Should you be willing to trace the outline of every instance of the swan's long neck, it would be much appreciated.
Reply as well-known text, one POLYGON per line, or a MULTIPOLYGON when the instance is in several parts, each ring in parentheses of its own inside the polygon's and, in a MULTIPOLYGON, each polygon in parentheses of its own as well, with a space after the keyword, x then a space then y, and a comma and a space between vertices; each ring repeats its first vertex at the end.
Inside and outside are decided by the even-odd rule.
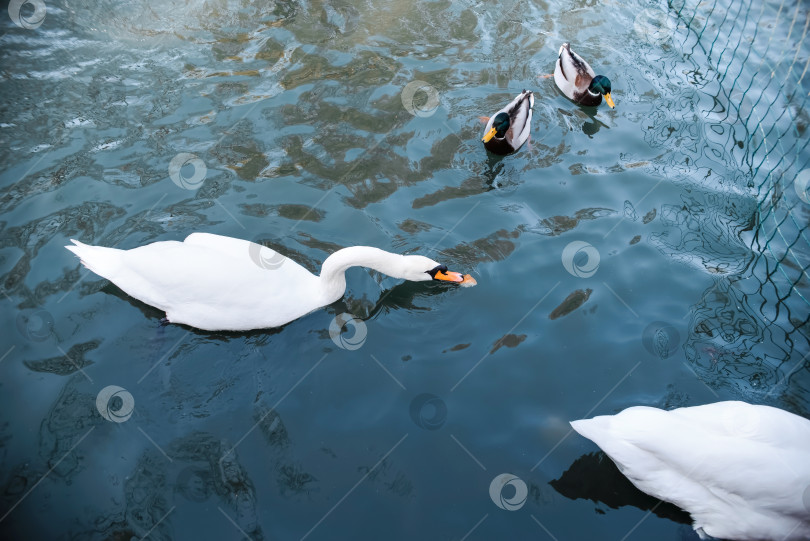
POLYGON ((338 299, 344 294, 346 286, 345 277, 345 272, 348 268, 356 266, 367 267, 392 277, 402 278, 402 268, 404 256, 387 252, 378 248, 362 246, 355 246, 342 249, 330 255, 323 263, 319 279, 324 292, 333 301, 338 299))

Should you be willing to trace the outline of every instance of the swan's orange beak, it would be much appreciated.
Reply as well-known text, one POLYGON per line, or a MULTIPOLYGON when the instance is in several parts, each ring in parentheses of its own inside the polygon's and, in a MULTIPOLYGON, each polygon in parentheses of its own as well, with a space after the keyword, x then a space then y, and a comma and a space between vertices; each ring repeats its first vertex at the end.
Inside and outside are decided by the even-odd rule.
POLYGON ((495 135, 497 133, 497 129, 493 127, 487 133, 482 139, 482 142, 486 143, 490 141, 495 135))
POLYGON ((452 282, 468 287, 473 286, 477 284, 476 280, 470 275, 462 275, 461 273, 448 271, 445 272, 441 271, 437 271, 434 276, 434 279, 452 282))

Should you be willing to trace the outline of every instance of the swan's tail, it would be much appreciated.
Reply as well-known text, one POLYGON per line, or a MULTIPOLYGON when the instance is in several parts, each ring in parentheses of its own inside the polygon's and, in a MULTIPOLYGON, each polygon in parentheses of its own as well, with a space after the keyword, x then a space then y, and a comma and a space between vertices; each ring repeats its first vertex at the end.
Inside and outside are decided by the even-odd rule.
POLYGON ((119 269, 121 264, 121 257, 123 250, 98 246, 87 245, 71 238, 73 245, 64 246, 69 250, 78 256, 84 266, 96 274, 105 278, 112 280, 119 269))
POLYGON ((570 423, 573 429, 581 435, 588 439, 589 439, 601 447, 607 438, 608 420, 605 416, 600 416, 595 418, 572 421, 570 423))

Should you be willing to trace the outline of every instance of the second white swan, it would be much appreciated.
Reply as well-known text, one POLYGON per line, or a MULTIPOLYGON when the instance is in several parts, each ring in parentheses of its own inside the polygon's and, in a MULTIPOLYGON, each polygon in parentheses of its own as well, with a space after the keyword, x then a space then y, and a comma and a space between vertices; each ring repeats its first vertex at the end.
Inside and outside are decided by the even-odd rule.
POLYGON ((570 424, 577 432, 596 443, 616 464, 621 472, 638 488, 649 495, 674 504, 690 513, 694 521, 693 527, 702 539, 707 536, 738 541, 805 541, 810 539, 810 421, 799 416, 773 407, 733 401, 667 410, 640 406, 628 408, 616 415, 574 421, 570 424))

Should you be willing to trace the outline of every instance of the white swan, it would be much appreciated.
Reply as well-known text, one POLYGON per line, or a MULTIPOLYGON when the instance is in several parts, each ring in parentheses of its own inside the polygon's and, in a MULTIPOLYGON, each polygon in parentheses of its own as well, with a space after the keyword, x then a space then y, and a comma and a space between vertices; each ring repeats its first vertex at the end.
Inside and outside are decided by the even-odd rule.
POLYGON ((769 540, 794 541, 810 539, 810 421, 777 408, 732 401, 666 411, 649 407, 631 407, 615 415, 571 422, 577 432, 596 443, 616 464, 634 485, 645 493, 674 504, 689 512, 694 520, 693 527, 703 539, 706 535, 729 540, 769 540))
POLYGON ((109 280, 131 296, 164 311, 168 322, 184 324, 208 331, 228 330, 239 331, 280 326, 340 299, 346 290, 345 272, 350 266, 365 266, 396 278, 414 281, 444 280, 468 286, 476 284, 471 276, 448 271, 446 267, 424 256, 393 254, 373 247, 357 246, 338 250, 324 261, 320 276, 316 276, 297 263, 266 247, 244 240, 206 233, 192 233, 183 242, 163 241, 128 250, 87 245, 72 239, 74 245, 65 247, 79 256, 83 265, 95 273, 109 280))

